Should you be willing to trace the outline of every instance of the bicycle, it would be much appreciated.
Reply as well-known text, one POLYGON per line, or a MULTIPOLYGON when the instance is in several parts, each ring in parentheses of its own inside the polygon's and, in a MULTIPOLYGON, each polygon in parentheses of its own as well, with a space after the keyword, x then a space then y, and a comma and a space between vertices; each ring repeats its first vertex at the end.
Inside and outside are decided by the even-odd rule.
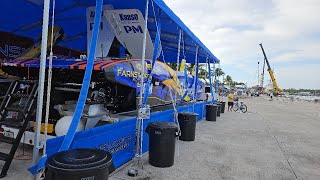
POLYGON ((233 107, 233 109, 236 113, 239 109, 241 111, 239 112, 246 113, 247 111, 247 106, 242 102, 236 101, 233 107))

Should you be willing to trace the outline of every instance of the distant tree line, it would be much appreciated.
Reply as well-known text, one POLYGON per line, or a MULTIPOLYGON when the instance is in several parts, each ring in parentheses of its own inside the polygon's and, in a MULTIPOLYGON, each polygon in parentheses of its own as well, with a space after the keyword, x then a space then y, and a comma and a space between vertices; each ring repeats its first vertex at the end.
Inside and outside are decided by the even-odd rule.
POLYGON ((304 92, 309 92, 311 96, 312 95, 320 95, 320 89, 298 89, 290 88, 288 89, 284 89, 284 91, 289 93, 290 94, 298 94, 304 92))
MULTIPOLYGON (((220 68, 217 68, 211 67, 211 76, 213 79, 214 81, 214 74, 216 74, 216 79, 219 84, 223 84, 233 87, 236 85, 245 85, 245 83, 241 82, 234 81, 232 77, 229 75, 224 74, 226 73, 220 68), (220 80, 221 78, 222 76, 222 80, 220 80), (224 77, 225 75, 227 76, 225 77, 224 77)), ((206 85, 209 85, 209 76, 206 64, 199 64, 199 70, 198 75, 199 79, 203 79, 206 83, 206 85)), ((186 64, 186 68, 189 74, 194 74, 195 68, 195 64, 186 64)), ((177 64, 175 63, 167 63, 172 69, 176 70, 177 66, 177 64)))

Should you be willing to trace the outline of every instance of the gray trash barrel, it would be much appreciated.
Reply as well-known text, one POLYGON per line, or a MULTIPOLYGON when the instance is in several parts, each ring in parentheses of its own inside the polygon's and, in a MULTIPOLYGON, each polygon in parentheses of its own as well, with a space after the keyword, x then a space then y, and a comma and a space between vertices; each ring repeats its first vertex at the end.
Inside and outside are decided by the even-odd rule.
POLYGON ((189 112, 182 112, 178 114, 178 119, 180 127, 181 133, 180 137, 179 135, 179 140, 186 141, 194 141, 195 139, 196 121, 196 117, 197 119, 198 114, 189 112))
POLYGON ((220 117, 221 110, 221 106, 222 104, 218 102, 217 105, 218 106, 217 113, 217 117, 220 117))
POLYGON ((207 104, 206 107, 206 120, 209 121, 216 121, 218 106, 215 104, 207 104))
POLYGON ((176 138, 178 134, 178 127, 175 123, 165 122, 152 122, 154 123, 149 123, 146 129, 146 131, 149 135, 149 164, 153 166, 160 167, 169 167, 173 165, 174 163, 175 146, 176 138))
POLYGON ((220 102, 221 104, 221 113, 224 113, 225 112, 225 108, 226 102, 220 102))

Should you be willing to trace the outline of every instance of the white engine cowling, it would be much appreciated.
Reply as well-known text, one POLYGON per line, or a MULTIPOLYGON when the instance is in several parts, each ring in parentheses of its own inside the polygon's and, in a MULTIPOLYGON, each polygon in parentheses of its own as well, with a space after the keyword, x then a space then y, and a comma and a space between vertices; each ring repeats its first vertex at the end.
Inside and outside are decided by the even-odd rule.
MULTIPOLYGON (((57 121, 57 123, 55 127, 55 132, 57 136, 61 136, 66 135, 67 132, 69 128, 72 121, 73 116, 65 116, 63 117, 57 121)), ((85 125, 84 124, 82 120, 81 119, 78 125, 76 130, 77 132, 83 130, 84 130, 85 125)))

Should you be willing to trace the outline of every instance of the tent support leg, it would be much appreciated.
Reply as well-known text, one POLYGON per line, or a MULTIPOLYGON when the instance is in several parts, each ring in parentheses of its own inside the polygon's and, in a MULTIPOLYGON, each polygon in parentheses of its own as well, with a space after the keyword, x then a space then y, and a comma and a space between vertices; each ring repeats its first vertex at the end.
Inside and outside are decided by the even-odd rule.
POLYGON ((209 58, 207 62, 208 64, 209 78, 210 87, 211 99, 212 97, 211 102, 213 102, 214 98, 214 96, 212 82, 211 69, 210 64, 210 60, 209 58))
MULTIPOLYGON (((50 0, 44 0, 43 22, 42 31, 41 52, 40 68, 39 75, 38 99, 37 101, 36 122, 36 133, 34 141, 33 156, 32 164, 35 165, 38 159, 40 146, 39 140, 40 142, 40 129, 42 117, 42 112, 43 102, 44 92, 45 72, 46 66, 47 46, 48 32, 49 18, 50 0)), ((33 179, 36 180, 39 174, 35 174, 37 175, 34 175, 33 179)))
MULTIPOLYGON (((134 177, 139 175, 140 164, 142 166, 141 162, 142 150, 142 142, 143 132, 140 131, 143 131, 143 119, 138 115, 137 121, 136 124, 136 135, 135 152, 135 156, 133 160, 133 166, 129 168, 128 173, 129 176, 133 176, 134 177)), ((145 17, 144 37, 143 40, 142 59, 141 61, 142 67, 140 86, 140 92, 139 107, 140 109, 143 103, 144 81, 145 67, 145 60, 146 42, 148 18, 148 13, 149 9, 148 8, 149 4, 149 0, 146 0, 145 17)))
POLYGON ((197 46, 196 51, 195 61, 196 69, 194 82, 194 86, 193 101, 193 111, 194 113, 195 109, 194 107, 196 102, 197 102, 196 97, 197 99, 197 92, 198 72, 199 67, 197 66, 199 66, 198 57, 199 46, 197 46))

